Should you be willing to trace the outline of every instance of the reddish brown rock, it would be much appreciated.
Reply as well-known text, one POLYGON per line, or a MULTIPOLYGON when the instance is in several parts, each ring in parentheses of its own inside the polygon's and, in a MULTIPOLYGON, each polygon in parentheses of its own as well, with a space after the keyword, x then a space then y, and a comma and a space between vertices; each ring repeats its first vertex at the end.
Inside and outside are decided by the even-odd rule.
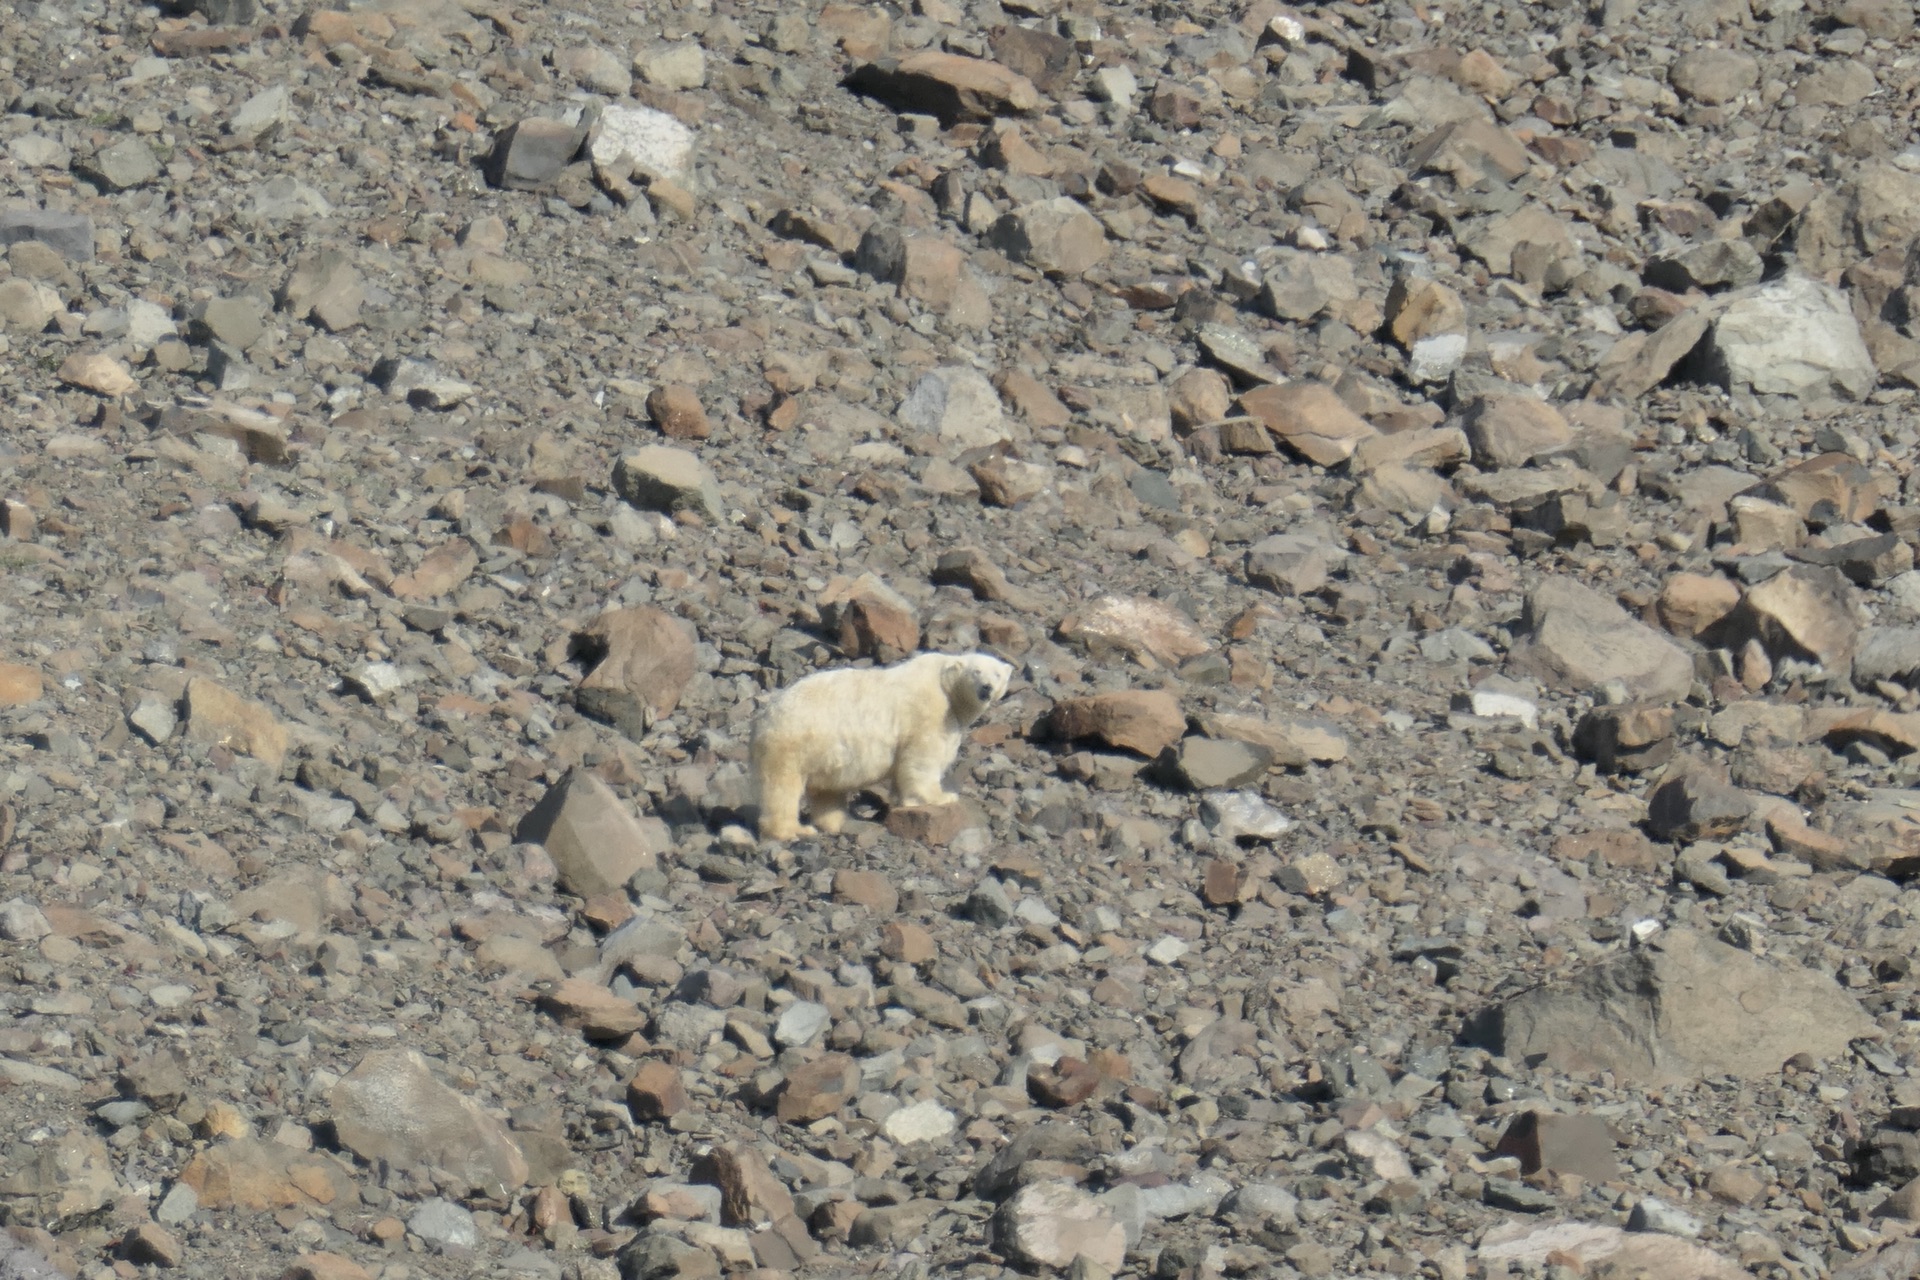
POLYGON ((637 1122, 666 1120, 687 1110, 691 1102, 679 1068, 667 1062, 655 1060, 641 1064, 627 1086, 628 1107, 637 1122))
POLYGON ((573 639, 573 650, 593 666, 575 689, 575 703, 582 713, 615 726, 630 738, 640 740, 655 720, 672 714, 697 670, 697 635, 691 623, 651 606, 609 609, 573 639))
POLYGON ((1309 461, 1329 468, 1349 459, 1360 442, 1377 434, 1376 430, 1342 401, 1332 387, 1323 383, 1305 382, 1261 387, 1240 396, 1240 411, 1261 421, 1276 438, 1309 461))
POLYGON ((567 978, 540 996, 539 1006, 564 1026, 581 1031, 587 1037, 597 1039, 620 1039, 639 1031, 646 1025, 647 1015, 632 1001, 621 997, 605 987, 583 978, 567 978))
POLYGON ((666 436, 676 439, 703 440, 711 434, 711 424, 697 394, 692 388, 675 384, 657 386, 647 397, 646 406, 652 422, 666 436))
POLYGON ((860 1070, 857 1062, 845 1053, 831 1053, 790 1070, 780 1088, 775 1101, 776 1116, 786 1123, 809 1124, 836 1113, 857 1094, 860 1084, 860 1070))
POLYGON ((1185 735, 1187 720, 1176 696, 1163 690, 1128 690, 1063 699, 1054 706, 1049 720, 1055 736, 1066 741, 1092 737, 1110 746, 1154 758, 1185 735))

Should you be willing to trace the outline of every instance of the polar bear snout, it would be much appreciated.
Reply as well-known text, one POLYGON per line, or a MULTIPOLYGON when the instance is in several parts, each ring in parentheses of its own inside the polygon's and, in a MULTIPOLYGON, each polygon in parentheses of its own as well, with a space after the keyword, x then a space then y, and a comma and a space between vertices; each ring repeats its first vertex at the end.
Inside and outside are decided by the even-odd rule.
POLYGON ((994 700, 995 692, 993 683, 985 679, 976 679, 975 684, 975 690, 977 698, 983 703, 988 703, 994 700))

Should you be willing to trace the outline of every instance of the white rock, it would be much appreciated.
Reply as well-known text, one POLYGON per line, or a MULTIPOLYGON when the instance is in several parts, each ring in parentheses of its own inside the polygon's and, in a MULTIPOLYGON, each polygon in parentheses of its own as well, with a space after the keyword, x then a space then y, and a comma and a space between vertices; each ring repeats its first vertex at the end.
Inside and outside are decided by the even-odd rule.
POLYGON ((1190 944, 1176 936, 1168 935, 1155 942, 1146 952, 1147 957, 1156 964, 1171 966, 1191 951, 1190 944))
POLYGON ((1393 1139, 1374 1129, 1348 1132, 1343 1139, 1348 1153, 1363 1164, 1371 1178, 1390 1180, 1412 1178, 1412 1169, 1406 1154, 1393 1139))
POLYGON ((53 931, 50 923, 37 905, 22 898, 15 898, 0 904, 0 938, 15 942, 33 942, 50 935, 53 931))
POLYGON ((1465 355, 1467 346, 1467 335, 1448 333, 1429 336, 1415 342, 1408 355, 1408 378, 1415 383, 1429 383, 1443 381, 1459 366, 1465 355))
POLYGON ((943 1140, 957 1130, 957 1119, 953 1113, 933 1100, 927 1100, 904 1107, 889 1114, 881 1124, 882 1131, 889 1140, 902 1145, 943 1140))
POLYGON ((605 108, 594 128, 587 148, 594 165, 628 176, 635 171, 666 177, 683 177, 691 159, 695 134, 672 115, 651 108, 614 104, 605 108))
POLYGON ((917 432, 938 435, 943 442, 956 451, 993 446, 1011 438, 999 396, 985 376, 970 368, 954 366, 935 368, 922 375, 895 414, 902 426, 917 432))
POLYGON ((235 137, 253 139, 293 118, 293 104, 287 86, 276 85, 256 93, 245 102, 228 121, 228 130, 235 137))
POLYGON ((1294 825, 1290 819, 1256 792, 1248 791, 1220 791, 1207 794, 1200 806, 1200 819, 1214 835, 1229 840, 1241 838, 1275 839, 1294 825))
POLYGON ((1110 1274, 1118 1271, 1125 1260, 1128 1234, 1111 1209, 1074 1185, 1063 1182, 1036 1182, 1023 1187, 1002 1204, 994 1222, 1000 1246, 1015 1258, 1032 1265, 1064 1270, 1080 1258, 1110 1274))
POLYGON ((1096 100, 1109 102, 1122 109, 1130 108, 1138 91, 1138 81, 1132 72, 1125 67, 1109 66, 1096 71, 1092 79, 1091 94, 1096 100))
POLYGON ((1707 362, 1711 376, 1731 389, 1798 397, 1835 394, 1859 400, 1874 388, 1879 377, 1844 294, 1823 282, 1796 273, 1737 293, 1713 324, 1708 341, 1707 362))
POLYGON ((774 1028, 774 1040, 784 1047, 800 1047, 811 1043, 825 1033, 831 1023, 830 1011, 821 1004, 805 1001, 796 1001, 783 1011, 774 1028))
POLYGON ((143 299, 130 299, 126 306, 127 326, 126 339, 130 345, 139 348, 151 348, 163 338, 175 336, 177 328, 174 320, 165 308, 143 299))

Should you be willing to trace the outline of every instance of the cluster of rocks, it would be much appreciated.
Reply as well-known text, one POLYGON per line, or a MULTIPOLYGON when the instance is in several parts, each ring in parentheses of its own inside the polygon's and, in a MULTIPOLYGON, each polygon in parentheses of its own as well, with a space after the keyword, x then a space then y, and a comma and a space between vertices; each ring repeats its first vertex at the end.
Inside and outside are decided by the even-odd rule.
POLYGON ((1920 456, 1909 420, 1920 384, 1920 156, 1910 150, 1912 7, 1887 0, 1609 0, 1595 8, 1033 0, 512 7, 489 0, 375 0, 332 9, 232 0, 158 9, 81 0, 3 11, 0 529, 0 1279, 221 1273, 309 1278, 1067 1275, 1893 1277, 1920 1270, 1920 894, 1920 456), (745 742, 762 695, 822 666, 980 647, 1018 665, 1010 697, 969 735, 944 809, 861 801, 847 835, 773 847, 755 841, 745 742))

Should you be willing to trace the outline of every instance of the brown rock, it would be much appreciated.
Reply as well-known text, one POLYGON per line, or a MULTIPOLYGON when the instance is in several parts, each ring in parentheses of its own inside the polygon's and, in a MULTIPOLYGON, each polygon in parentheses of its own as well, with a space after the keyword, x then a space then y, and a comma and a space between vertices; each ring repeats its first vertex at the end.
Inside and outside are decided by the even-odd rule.
POLYGON ((833 881, 833 896, 835 901, 860 905, 882 915, 891 915, 898 909, 899 895, 883 872, 850 869, 835 870, 833 881))
POLYGON ((1488 120, 1473 119, 1441 125, 1415 143, 1407 159, 1411 170, 1432 170, 1458 175, 1464 186, 1479 183, 1490 172, 1508 183, 1527 173, 1531 163, 1524 145, 1509 131, 1488 120))
POLYGON ((941 554, 929 579, 936 585, 955 585, 967 587, 980 600, 1010 604, 1015 609, 1028 610, 1041 608, 1044 600, 1038 594, 1012 585, 1003 570, 978 548, 962 548, 941 554))
POLYGON ((994 378, 994 386, 1011 409, 1035 428, 1057 428, 1066 426, 1072 419, 1071 411, 1046 385, 1031 375, 1017 370, 1004 370, 994 378))
POLYGON ((697 633, 689 622, 650 606, 609 609, 572 640, 573 653, 594 665, 575 689, 575 704, 582 713, 614 726, 632 740, 642 739, 656 720, 672 714, 698 668, 697 633))
POLYGON ((1574 432, 1562 414, 1547 402, 1527 394, 1501 394, 1480 396, 1467 408, 1465 429, 1476 463, 1486 468, 1520 467, 1537 457, 1566 450, 1573 442, 1574 432))
POLYGON ((679 1068, 667 1062, 656 1060, 642 1063, 627 1086, 628 1107, 637 1122, 667 1120, 689 1109, 691 1102, 679 1068))
POLYGON ((1546 1172, 1575 1175, 1596 1186, 1612 1181, 1620 1175, 1612 1135, 1601 1117, 1588 1114, 1561 1114, 1528 1110, 1512 1118, 1495 1148, 1495 1154, 1519 1158, 1523 1173, 1546 1172))
POLYGON ((841 648, 850 655, 874 658, 886 664, 914 654, 920 646, 921 632, 916 611, 909 601, 873 573, 867 573, 854 580, 834 579, 819 601, 822 624, 836 632, 841 648))
POLYGON ((291 744, 288 731, 264 704, 247 700, 204 677, 196 676, 189 680, 186 691, 187 735, 193 741, 219 746, 254 757, 272 769, 278 770, 291 744))
POLYGON ((1105 227, 1084 206, 1070 197, 1062 196, 1026 204, 1002 216, 989 231, 989 241, 1015 262, 1023 263, 1052 276, 1072 277, 1082 274, 1105 260, 1110 250, 1105 227))
POLYGON ((1714 1198, 1733 1205, 1743 1207, 1758 1200, 1767 1193, 1768 1183, 1749 1168, 1737 1165, 1721 1165, 1708 1174, 1707 1189, 1714 1198))
POLYGON ((1674 754, 1674 713, 1672 707, 1628 704, 1596 707, 1586 713, 1575 728, 1575 748, 1603 773, 1638 773, 1665 764, 1674 754))
POLYGON ((320 1252, 299 1255, 282 1275, 281 1280, 371 1280, 369 1273, 353 1261, 338 1254, 320 1252))
POLYGON ((1656 606, 1663 626, 1676 635, 1698 637, 1731 614, 1740 602, 1740 590, 1736 584, 1720 576, 1677 572, 1663 586, 1656 606))
POLYGON ((180 1172, 179 1180, 195 1190, 202 1209, 236 1208, 258 1212, 271 1209, 357 1203, 357 1192, 348 1169, 333 1157, 254 1139, 242 1139, 215 1144, 196 1154, 180 1172))
POLYGON ((139 1225, 123 1238, 120 1248, 121 1257, 137 1265, 151 1265, 167 1269, 179 1265, 184 1256, 184 1249, 178 1238, 164 1227, 156 1223, 148 1222, 139 1225))
POLYGON ((1547 577, 1530 594, 1508 661, 1516 668, 1577 692, 1596 691, 1617 680, 1632 698, 1655 703, 1678 701, 1692 689, 1693 665, 1687 654, 1664 636, 1628 615, 1616 602, 1573 578, 1547 577))
POLYGON ((1360 442, 1377 434, 1373 427, 1347 407, 1332 387, 1315 381, 1261 387, 1240 396, 1239 410, 1262 421, 1276 438, 1313 463, 1330 468, 1348 459, 1360 442))
POLYGON ((619 1040, 638 1032, 646 1025, 647 1015, 634 1001, 623 998, 604 986, 584 978, 567 978, 540 995, 539 1006, 564 1026, 581 1031, 588 1039, 619 1040))
POLYGON ((793 1217, 794 1205, 791 1196, 756 1149, 744 1143, 719 1144, 693 1162, 692 1175, 694 1181, 716 1186, 722 1191, 722 1220, 727 1225, 751 1228, 793 1217))
POLYGON ((993 455, 973 463, 967 470, 979 488, 982 501, 989 506, 1013 508, 1045 492, 1052 479, 1050 468, 999 455, 993 455))
POLYGON ((881 950, 888 958, 904 964, 917 965, 929 962, 938 955, 938 948, 931 935, 924 927, 909 922, 895 921, 885 926, 882 933, 881 950))
POLYGON ((392 583, 392 593, 403 601, 424 602, 446 595, 469 578, 478 567, 479 559, 473 545, 465 539, 457 539, 443 545, 425 557, 412 572, 395 577, 392 583))
POLYGON ((1080 1059, 1066 1055, 1051 1066, 1036 1063, 1028 1068, 1027 1081, 1028 1095, 1041 1105, 1056 1109, 1074 1106, 1088 1100, 1106 1080, 1097 1069, 1080 1059))
POLYGON ((1707 767, 1682 761, 1648 795, 1647 828, 1655 839, 1691 843, 1704 840, 1722 840, 1744 829, 1753 815, 1753 802, 1744 792, 1715 776, 1707 767))
POLYGON ((1251 879, 1242 865, 1225 859, 1213 859, 1208 862, 1204 874, 1202 893, 1203 899, 1211 906, 1225 906, 1247 901, 1252 886, 1251 879))
POLYGON ((1041 97, 1031 80, 991 61, 924 49, 899 60, 885 59, 861 66, 847 80, 848 87, 882 100, 897 109, 935 115, 948 122, 964 119, 989 119, 995 115, 1030 112, 1041 103, 1041 97))
POLYGON ((0 706, 12 707, 24 705, 39 700, 44 690, 43 678, 37 670, 20 664, 0 662, 0 706))
POLYGON ((554 784, 514 830, 517 842, 542 844, 557 870, 560 885, 578 897, 589 898, 619 889, 638 871, 654 867, 658 854, 670 846, 670 835, 659 818, 637 819, 598 776, 587 770, 575 768, 554 784))
POLYGON ((1213 647, 1191 618, 1174 606, 1150 597, 1104 596, 1060 623, 1060 638, 1085 644, 1096 655, 1105 650, 1117 650, 1172 666, 1210 651, 1213 647))
POLYGON ((1856 648, 1865 613, 1851 584, 1838 569, 1798 564, 1749 589, 1740 607, 1744 618, 1776 664, 1785 656, 1815 660, 1829 673, 1843 674, 1856 648))
POLYGON ((1660 861, 1658 852, 1648 839, 1637 830, 1604 830, 1558 837, 1552 847, 1555 856, 1569 861, 1584 861, 1596 853, 1608 866, 1637 870, 1655 871, 1660 861))
POLYGON ((669 384, 655 387, 648 395, 646 405, 650 417, 657 429, 670 438, 704 440, 711 434, 711 425, 697 393, 691 388, 681 385, 669 384))
POLYGON ((785 1123, 809 1124, 835 1114, 857 1094, 861 1080, 860 1066, 851 1056, 841 1053, 830 1053, 789 1071, 779 1089, 775 1102, 776 1116, 785 1123))
POLYGON ((1194 368, 1181 375, 1170 388, 1169 409, 1174 426, 1183 432, 1191 431, 1194 427, 1226 418, 1232 408, 1232 387, 1226 376, 1214 369, 1194 368))
POLYGON ((139 390, 140 384, 121 362, 101 352, 72 354, 57 368, 56 377, 63 383, 107 397, 118 397, 132 394, 139 390))
POLYGON ((898 806, 888 810, 884 824, 889 833, 899 838, 937 847, 949 844, 966 830, 982 824, 979 816, 965 800, 956 803, 934 806, 898 806))
POLYGON ((1068 741, 1091 737, 1115 747, 1155 758, 1185 735, 1187 720, 1176 696, 1164 690, 1128 690, 1066 698, 1055 704, 1049 719, 1054 736, 1068 741))
POLYGON ((1410 351, 1416 343, 1426 338, 1447 334, 1468 332, 1465 304, 1454 290, 1430 278, 1402 276, 1397 278, 1388 293, 1385 308, 1389 333, 1402 348, 1410 351))

